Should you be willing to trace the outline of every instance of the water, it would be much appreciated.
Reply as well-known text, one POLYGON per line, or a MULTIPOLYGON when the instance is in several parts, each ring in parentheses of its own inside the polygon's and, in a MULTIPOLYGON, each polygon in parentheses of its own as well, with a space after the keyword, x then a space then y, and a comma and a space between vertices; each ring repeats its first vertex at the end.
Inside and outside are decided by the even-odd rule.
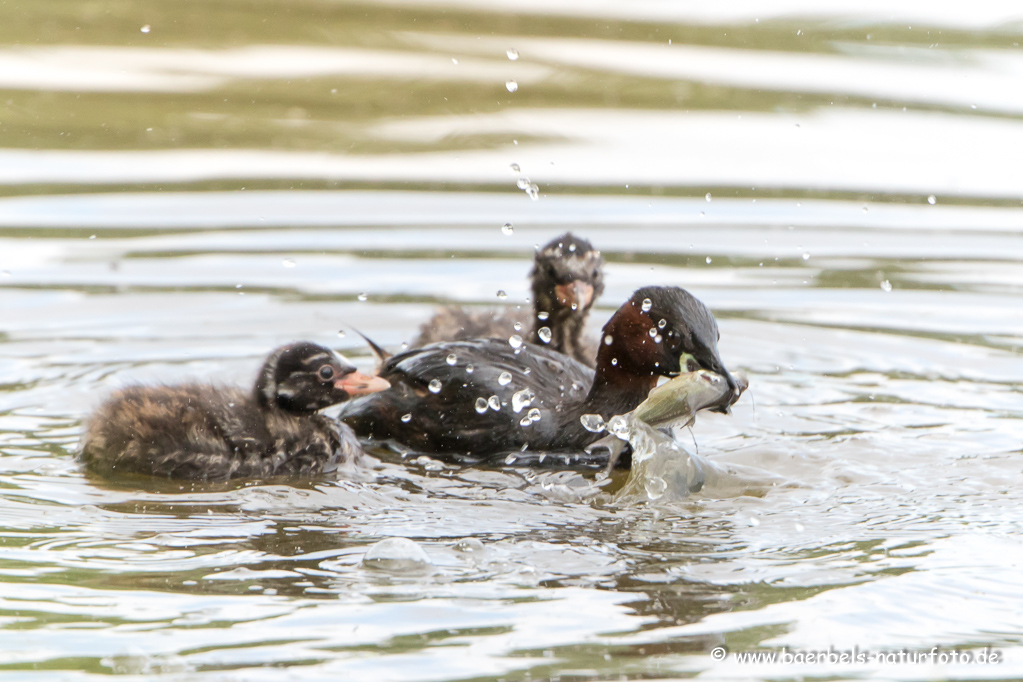
POLYGON ((382 680, 708 678, 1018 679, 1023 676, 1019 575, 1023 431, 1021 178, 1011 151, 1023 145, 1019 10, 1009 2, 937 7, 930 3, 775 3, 772 8, 633 2, 251 3, 64 3, 0 4, 0 661, 5 680, 169 679, 174 680, 382 680), (719 317, 724 362, 749 374, 751 387, 729 416, 702 413, 684 445, 715 466, 702 491, 682 501, 661 499, 661 484, 651 480, 646 501, 624 507, 591 502, 602 485, 593 471, 456 468, 419 453, 383 453, 371 480, 218 484, 90 480, 72 460, 83 418, 105 393, 129 381, 170 382, 189 377, 248 384, 269 349, 299 337, 338 348, 365 370, 376 363, 352 328, 397 351, 440 302, 526 306, 532 249, 569 228, 591 240, 607 260, 606 288, 589 333, 638 286, 685 285, 719 317), (794 650, 998 649, 998 664, 739 662, 735 652, 794 650), (388 538, 407 538, 405 558, 383 570, 363 555, 388 538))

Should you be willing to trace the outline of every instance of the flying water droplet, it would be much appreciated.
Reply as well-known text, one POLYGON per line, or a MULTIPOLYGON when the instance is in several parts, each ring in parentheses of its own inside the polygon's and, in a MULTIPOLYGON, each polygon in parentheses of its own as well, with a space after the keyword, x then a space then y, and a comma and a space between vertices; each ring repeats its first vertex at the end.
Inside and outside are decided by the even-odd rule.
POLYGON ((655 343, 659 344, 663 341, 663 337, 659 334, 655 334, 654 339, 655 343))
POLYGON ((518 332, 519 331, 521 331, 522 327, 522 326, 521 322, 516 321, 513 325, 513 329, 518 332))
POLYGON ((508 49, 506 52, 508 59, 512 61, 516 61, 519 57, 518 51, 514 49, 508 49))
POLYGON ((546 344, 550 343, 552 339, 552 330, 548 327, 544 326, 539 329, 537 333, 541 341, 546 344))
POLYGON ((450 354, 446 357, 446 362, 447 364, 452 366, 456 364, 457 360, 457 356, 454 353, 450 354))
POLYGON ((506 81, 506 88, 508 92, 513 93, 518 90, 518 86, 517 82, 513 80, 506 81))
POLYGON ((617 358, 612 358, 611 362, 612 366, 617 366, 618 363, 617 358))
POLYGON ((508 385, 512 381, 512 376, 509 372, 505 371, 500 374, 498 380, 499 385, 504 386, 508 385))
POLYGON ((663 319, 659 320, 658 325, 657 325, 659 329, 664 329, 667 323, 666 324, 666 319, 663 319))
POLYGON ((409 423, 412 417, 411 413, 407 413, 400 418, 403 423, 409 423))
POLYGON ((541 321, 546 321, 549 317, 549 313, 545 311, 542 311, 537 313, 537 319, 541 321))
POLYGON ((475 409, 478 414, 484 414, 488 409, 488 403, 486 399, 482 397, 476 399, 475 405, 475 409))
POLYGON ((530 405, 536 396, 534 391, 529 388, 525 388, 514 393, 511 401, 513 412, 517 414, 530 405))
POLYGON ((610 335, 606 335, 603 340, 604 344, 608 346, 612 345, 613 341, 613 337, 610 335))
POLYGON ((709 256, 707 256, 705 260, 707 264, 711 264, 712 262, 712 258, 709 256))
POLYGON ((141 33, 146 34, 150 33, 152 27, 148 24, 145 25, 143 25, 140 29, 141 33))
POLYGON ((886 280, 881 281, 880 286, 881 289, 886 292, 891 292, 893 287, 889 280, 885 279, 886 280))
POLYGON ((345 338, 346 336, 346 332, 343 330, 339 330, 337 333, 338 338, 345 338))
POLYGON ((708 192, 705 196, 705 199, 708 203, 712 201, 712 197, 711 193, 708 192))
POLYGON ((810 256, 811 255, 807 252, 805 252, 802 254, 802 258, 804 261, 809 260, 810 256))
POLYGON ((466 366, 466 372, 471 375, 474 371, 474 365, 470 364, 466 366))
POLYGON ((496 294, 497 298, 503 300, 507 298, 507 293, 503 290, 498 290, 496 294))
POLYGON ((286 268, 292 268, 296 266, 296 261, 290 258, 286 258, 282 260, 282 266, 286 268))
POLYGON ((520 426, 527 427, 532 425, 532 421, 528 415, 521 417, 519 422, 520 426))
POLYGON ((610 419, 607 426, 608 430, 617 437, 623 440, 627 440, 631 434, 631 430, 625 417, 621 415, 616 415, 610 419))
POLYGON ((503 235, 509 236, 513 235, 514 231, 514 226, 510 223, 505 223, 501 228, 503 235))
POLYGON ((645 298, 642 302, 641 307, 642 312, 649 312, 652 306, 652 302, 650 298, 645 298))
POLYGON ((659 334, 657 334, 657 330, 655 327, 651 327, 648 332, 648 335, 652 338, 653 338, 659 334))
POLYGON ((936 199, 935 195, 929 195, 927 199, 929 205, 936 205, 936 199))
POLYGON ((496 395, 492 395, 488 400, 488 404, 489 408, 495 411, 500 411, 501 407, 500 399, 496 395))
POLYGON ((654 500, 660 499, 663 496, 667 489, 667 483, 661 478, 656 476, 647 479, 644 483, 645 491, 649 500, 654 500))
POLYGON ((442 382, 438 379, 434 378, 428 385, 429 392, 436 394, 440 392, 442 388, 442 382))
POLYGON ((366 293, 360 293, 357 297, 359 301, 364 302, 368 300, 368 294, 366 293))
POLYGON ((520 168, 519 164, 515 163, 511 163, 513 164, 510 164, 510 169, 515 173, 519 173, 521 169, 520 168))
POLYGON ((541 420, 541 413, 539 409, 534 407, 528 411, 527 416, 531 422, 536 422, 541 420))
POLYGON ((585 414, 580 417, 581 423, 586 430, 595 433, 599 433, 605 430, 606 425, 600 414, 585 414))
POLYGON ((508 340, 510 346, 514 349, 522 348, 523 341, 522 337, 517 334, 510 336, 508 340))

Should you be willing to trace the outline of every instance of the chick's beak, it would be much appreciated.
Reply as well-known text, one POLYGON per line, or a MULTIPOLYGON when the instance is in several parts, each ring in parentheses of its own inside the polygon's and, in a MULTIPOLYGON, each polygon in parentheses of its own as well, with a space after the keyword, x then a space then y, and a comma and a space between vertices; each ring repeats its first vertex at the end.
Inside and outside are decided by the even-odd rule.
POLYGON ((334 383, 335 387, 344 391, 350 395, 358 395, 378 392, 390 388, 389 382, 381 377, 365 374, 357 370, 355 370, 343 376, 334 383))
POLYGON ((576 280, 567 284, 557 285, 555 288, 555 294, 560 305, 575 310, 586 310, 591 304, 593 300, 594 290, 592 285, 582 281, 576 280))

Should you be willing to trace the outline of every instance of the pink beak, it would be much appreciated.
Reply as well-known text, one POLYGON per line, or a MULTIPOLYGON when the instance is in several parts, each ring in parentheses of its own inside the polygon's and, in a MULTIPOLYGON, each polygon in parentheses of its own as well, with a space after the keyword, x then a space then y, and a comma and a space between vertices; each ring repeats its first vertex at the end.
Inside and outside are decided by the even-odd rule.
POLYGON ((574 281, 568 284, 556 285, 555 291, 558 301, 563 307, 568 307, 575 311, 582 310, 586 310, 592 302, 594 290, 592 286, 587 283, 580 281, 574 281))
POLYGON ((390 383, 381 377, 364 374, 357 370, 344 376, 333 384, 335 387, 343 390, 350 395, 357 395, 373 393, 385 390, 390 387, 390 383))

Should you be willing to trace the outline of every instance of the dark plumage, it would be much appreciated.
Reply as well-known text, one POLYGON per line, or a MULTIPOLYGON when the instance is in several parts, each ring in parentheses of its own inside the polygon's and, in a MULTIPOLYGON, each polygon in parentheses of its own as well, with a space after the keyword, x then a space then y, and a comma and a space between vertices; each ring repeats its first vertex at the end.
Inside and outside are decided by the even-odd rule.
MULTIPOLYGON (((637 291, 605 324, 595 372, 563 354, 530 344, 514 350, 506 341, 496 339, 439 343, 393 356, 385 362, 379 374, 393 385, 390 390, 353 400, 344 406, 340 417, 361 436, 400 441, 420 452, 459 453, 480 459, 521 449, 542 450, 579 450, 599 437, 583 428, 580 415, 596 412, 605 419, 635 409, 645 398, 659 377, 678 374, 680 354, 690 353, 702 367, 722 375, 734 390, 736 385, 717 354, 718 328, 710 311, 687 291, 674 287, 646 287, 637 291)), ((719 409, 723 410, 739 396, 736 389, 719 409)))
POLYGON ((331 350, 313 343, 299 342, 276 349, 265 362, 252 391, 192 383, 178 386, 131 386, 117 391, 89 418, 80 457, 89 470, 106 475, 127 472, 180 479, 217 480, 279 476, 313 476, 330 472, 361 457, 362 449, 350 428, 316 412, 356 395, 387 389, 387 381, 362 374, 331 350))
POLYGON ((444 341, 462 341, 483 338, 507 338, 517 334, 537 345, 547 346, 592 367, 595 361, 596 349, 592 344, 587 344, 582 336, 587 316, 593 304, 603 291, 603 258, 587 240, 574 236, 570 232, 556 238, 536 252, 533 268, 530 273, 533 307, 532 313, 515 309, 495 310, 491 309, 471 310, 456 306, 447 306, 422 325, 418 336, 410 345, 417 347, 444 341))

